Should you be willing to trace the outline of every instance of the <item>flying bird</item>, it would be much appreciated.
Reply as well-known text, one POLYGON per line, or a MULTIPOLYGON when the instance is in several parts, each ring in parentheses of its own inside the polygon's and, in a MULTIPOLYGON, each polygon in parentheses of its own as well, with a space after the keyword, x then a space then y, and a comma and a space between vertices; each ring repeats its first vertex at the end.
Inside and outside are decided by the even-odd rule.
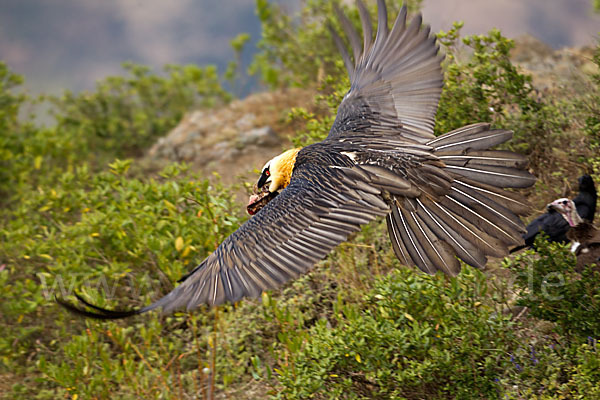
POLYGON ((520 154, 489 149, 512 138, 512 131, 491 128, 487 122, 469 125, 436 137, 433 133, 435 116, 443 84, 442 60, 436 40, 418 14, 407 24, 407 9, 403 6, 391 30, 388 26, 386 4, 378 0, 378 23, 374 41, 370 15, 361 0, 357 3, 363 30, 362 40, 342 11, 337 12, 353 52, 352 60, 342 39, 332 30, 333 37, 341 53, 350 77, 351 86, 338 108, 336 118, 326 139, 308 146, 289 150, 267 162, 263 168, 247 208, 254 215, 186 276, 175 289, 157 301, 140 309, 125 311, 104 310, 77 296, 85 307, 79 307, 61 299, 56 299, 69 310, 90 317, 105 319, 121 318, 161 308, 164 313, 181 308, 194 309, 204 304, 211 306, 258 296, 265 290, 276 288, 306 272, 361 226, 379 217, 385 217, 392 246, 402 264, 413 265, 430 274, 440 270, 454 276, 460 271, 459 259, 474 267, 483 268, 489 256, 500 257, 508 254, 508 247, 520 244, 525 228, 519 217, 530 210, 522 196, 506 189, 530 187, 536 180, 527 170, 527 159, 520 154))
POLYGON ((571 249, 577 258, 576 270, 581 271, 587 265, 594 264, 600 266, 600 230, 594 227, 590 221, 582 219, 573 200, 562 198, 549 203, 548 207, 554 209, 557 213, 563 217, 570 227, 567 236, 572 243, 571 249))
MULTIPOLYGON (((542 231, 546 233, 550 242, 567 243, 569 240, 567 236, 570 227, 565 218, 552 207, 547 207, 547 212, 541 215, 528 224, 526 228, 526 232, 523 236, 525 244, 514 248, 509 251, 512 253, 527 248, 534 248, 535 239, 542 231)), ((577 211, 580 217, 592 223, 596 211, 597 193, 594 181, 590 175, 586 174, 578 177, 579 193, 573 200, 577 211)))

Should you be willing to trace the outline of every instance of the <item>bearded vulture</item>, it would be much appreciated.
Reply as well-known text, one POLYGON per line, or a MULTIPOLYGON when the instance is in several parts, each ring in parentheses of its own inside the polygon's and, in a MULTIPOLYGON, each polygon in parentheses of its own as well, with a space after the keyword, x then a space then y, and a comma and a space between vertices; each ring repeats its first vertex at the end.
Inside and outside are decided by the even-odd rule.
POLYGON ((460 260, 476 268, 484 268, 489 256, 500 257, 507 255, 509 246, 521 245, 525 227, 519 217, 528 213, 529 207, 522 196, 504 188, 527 188, 536 180, 527 170, 528 160, 522 155, 490 148, 511 139, 512 131, 491 128, 487 122, 468 125, 436 137, 434 133, 434 120, 443 85, 442 60, 435 37, 418 14, 407 24, 407 10, 404 5, 390 30, 384 0, 378 0, 378 24, 374 41, 370 16, 364 4, 358 0, 363 32, 363 41, 342 11, 337 12, 353 51, 353 62, 341 38, 331 30, 349 74, 351 86, 338 108, 336 118, 325 140, 305 147, 289 150, 265 163, 247 208, 254 215, 186 276, 176 288, 156 302, 137 310, 109 311, 93 305, 78 296, 84 307, 78 307, 64 300, 58 301, 73 312, 101 319, 121 318, 161 308, 164 313, 183 308, 191 310, 204 304, 212 306, 260 295, 263 291, 279 287, 309 270, 362 225, 385 216, 392 247, 401 263, 416 266, 429 275, 441 271, 454 277, 460 270, 460 260))

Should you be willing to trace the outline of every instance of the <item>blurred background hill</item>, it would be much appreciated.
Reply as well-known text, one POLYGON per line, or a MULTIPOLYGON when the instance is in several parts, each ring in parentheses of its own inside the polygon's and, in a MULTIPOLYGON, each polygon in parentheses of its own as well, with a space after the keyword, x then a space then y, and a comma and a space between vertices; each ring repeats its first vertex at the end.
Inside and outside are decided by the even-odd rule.
MULTIPOLYGON (((121 74, 121 62, 130 61, 159 69, 165 64, 215 64, 222 70, 233 55, 228 42, 239 33, 249 33, 251 38, 241 60, 247 65, 256 51, 255 45, 260 36, 260 22, 255 16, 255 0, 174 0, 166 2, 161 0, 121 0, 101 1, 57 0, 2 0, 0 4, 0 57, 14 71, 27 77, 26 88, 33 93, 57 93, 64 89, 75 91, 92 88, 97 80, 106 76, 121 74)), ((595 35, 600 28, 600 16, 593 13, 591 0, 423 0, 422 7, 424 18, 434 31, 449 29, 454 21, 465 21, 464 34, 483 33, 494 27, 499 28, 508 38, 528 34, 553 48, 581 46, 593 44, 595 35)), ((304 2, 300 0, 275 0, 289 13, 298 12, 304 2)), ((257 83, 255 79, 243 88, 244 95, 257 88, 257 83)))

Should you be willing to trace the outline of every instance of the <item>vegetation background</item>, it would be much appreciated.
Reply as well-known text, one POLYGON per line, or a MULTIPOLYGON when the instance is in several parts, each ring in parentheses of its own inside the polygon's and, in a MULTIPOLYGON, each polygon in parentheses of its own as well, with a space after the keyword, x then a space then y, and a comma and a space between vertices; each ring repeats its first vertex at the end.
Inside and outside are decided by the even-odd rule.
MULTIPOLYGON (((210 252, 246 218, 232 187, 196 175, 184 164, 169 164, 158 172, 142 160, 147 148, 176 125, 190 108, 221 108, 235 97, 230 89, 243 77, 241 59, 237 55, 223 72, 212 66, 169 66, 158 74, 141 65, 127 64, 123 75, 103 79, 93 91, 30 99, 19 90, 24 80, 0 63, 0 324, 0 395, 4 398, 66 399, 143 398, 299 398, 496 399, 600 398, 600 350, 596 347, 600 325, 600 275, 593 269, 575 273, 574 260, 567 248, 539 242, 539 250, 494 262, 484 273, 465 266, 459 277, 428 276, 399 265, 389 245, 384 223, 369 224, 325 259, 309 274, 277 291, 233 305, 163 316, 154 313, 115 323, 84 320, 64 312, 54 301, 54 295, 67 295, 78 289, 84 297, 101 306, 114 308, 144 305, 170 290, 178 278, 210 252), (52 111, 53 123, 41 126, 30 112, 41 101, 52 111)), ((509 57, 513 42, 496 30, 484 35, 461 37, 459 22, 450 31, 437 33, 444 52, 446 81, 436 122, 438 133, 480 120, 516 131, 508 147, 528 155, 539 183, 527 194, 537 210, 561 194, 563 186, 585 171, 600 179, 600 71, 555 90, 538 90, 528 75, 513 65, 509 57)), ((336 23, 329 1, 308 0, 301 11, 302 24, 265 0, 255 3, 263 29, 258 52, 248 69, 271 90, 300 86, 317 92, 312 107, 280 110, 282 123, 295 129, 290 141, 301 146, 322 139, 331 125, 337 105, 348 87, 346 72, 322 21, 336 23)), ((240 55, 249 37, 243 34, 232 40, 233 54, 240 55)), ((396 2, 389 5, 391 21, 400 8, 396 2)), ((408 3, 413 14, 421 7, 419 0, 408 3)), ((600 47, 596 47, 593 62, 600 67, 600 47)), ((357 11, 349 6, 347 13, 358 24, 357 11)))

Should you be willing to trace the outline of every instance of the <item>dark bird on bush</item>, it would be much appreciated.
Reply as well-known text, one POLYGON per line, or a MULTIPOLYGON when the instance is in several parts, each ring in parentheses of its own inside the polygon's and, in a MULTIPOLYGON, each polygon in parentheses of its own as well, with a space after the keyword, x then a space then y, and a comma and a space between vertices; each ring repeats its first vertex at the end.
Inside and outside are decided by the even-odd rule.
POLYGON ((576 268, 579 272, 587 265, 600 265, 599 261, 600 255, 600 230, 594 227, 590 221, 582 219, 576 207, 576 204, 571 199, 562 198, 551 203, 547 206, 556 211, 568 224, 570 228, 567 234, 568 239, 572 241, 571 251, 576 254, 577 260, 576 268))
MULTIPOLYGON (((535 239, 542 231, 547 235, 550 242, 567 243, 569 240, 567 236, 570 227, 565 218, 552 207, 547 207, 547 212, 541 215, 535 219, 526 227, 527 231, 523 236, 525 244, 511 249, 511 253, 527 248, 534 248, 535 239)), ((579 189, 579 193, 573 200, 580 217, 592 223, 596 212, 597 194, 595 184, 591 176, 586 174, 578 178, 579 189)))
POLYGON ((351 87, 340 104, 335 121, 326 139, 303 148, 288 150, 265 164, 247 209, 254 215, 183 279, 175 289, 159 300, 138 310, 120 312, 101 309, 79 298, 87 309, 77 307, 63 300, 61 304, 75 312, 95 318, 120 318, 160 308, 165 312, 181 308, 193 309, 203 304, 211 306, 260 295, 262 291, 276 288, 306 272, 360 227, 378 217, 385 217, 393 249, 402 264, 413 265, 430 274, 440 271, 455 276, 460 270, 459 259, 474 267, 483 268, 489 256, 500 257, 508 254, 508 247, 520 244, 525 228, 519 217, 530 209, 521 195, 504 189, 530 187, 536 179, 526 171, 527 158, 511 152, 489 149, 512 138, 512 132, 481 123, 463 127, 437 137, 433 134, 434 120, 443 84, 441 61, 435 37, 418 16, 406 24, 407 8, 403 7, 390 31, 384 0, 378 0, 378 30, 373 41, 369 12, 362 2, 357 2, 363 29, 362 41, 349 20, 338 10, 342 27, 348 36, 354 57, 353 63, 341 38, 331 30, 350 76, 351 87))

